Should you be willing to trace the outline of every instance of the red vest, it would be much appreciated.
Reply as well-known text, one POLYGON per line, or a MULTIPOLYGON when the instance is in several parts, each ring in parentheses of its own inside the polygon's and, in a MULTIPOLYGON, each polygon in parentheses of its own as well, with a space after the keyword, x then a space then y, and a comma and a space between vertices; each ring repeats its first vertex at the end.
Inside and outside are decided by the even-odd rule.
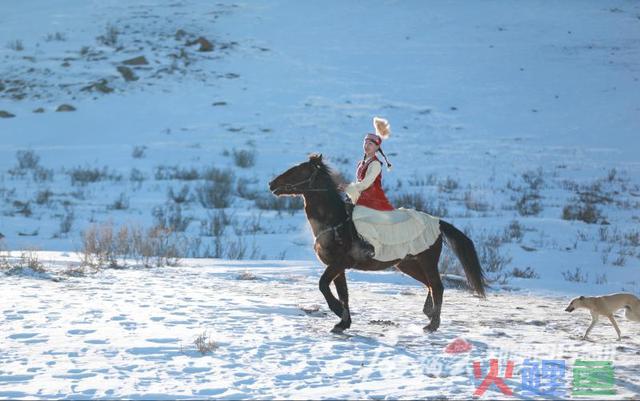
MULTIPOLYGON (((371 186, 363 191, 355 204, 378 210, 385 211, 395 210, 387 198, 382 187, 382 172, 376 178, 371 186)), ((374 155, 368 162, 362 161, 358 164, 356 176, 357 174, 358 181, 363 181, 369 166, 374 160, 379 161, 374 155)))

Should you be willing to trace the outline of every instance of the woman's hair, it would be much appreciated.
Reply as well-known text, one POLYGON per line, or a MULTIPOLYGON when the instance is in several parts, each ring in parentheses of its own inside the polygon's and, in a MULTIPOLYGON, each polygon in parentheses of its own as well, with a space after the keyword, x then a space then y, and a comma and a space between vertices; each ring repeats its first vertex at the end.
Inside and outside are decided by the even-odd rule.
POLYGON ((387 169, 390 170, 391 170, 392 166, 393 165, 389 162, 387 157, 383 151, 381 147, 379 147, 378 151, 381 153, 384 158, 387 165, 387 169))

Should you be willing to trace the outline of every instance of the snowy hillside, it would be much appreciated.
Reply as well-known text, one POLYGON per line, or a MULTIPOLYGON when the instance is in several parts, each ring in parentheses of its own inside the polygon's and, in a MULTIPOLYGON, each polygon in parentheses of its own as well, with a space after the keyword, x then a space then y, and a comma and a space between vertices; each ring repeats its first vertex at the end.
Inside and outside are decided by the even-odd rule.
MULTIPOLYGON (((458 336, 470 341, 478 358, 487 358, 493 347, 537 359, 563 358, 570 363, 589 355, 615 361, 618 397, 637 397, 637 323, 617 319, 626 337, 614 344, 611 324, 601 322, 594 332, 594 344, 577 340, 589 317, 561 312, 572 297, 624 291, 640 295, 640 44, 640 4, 631 1, 427 2, 410 1, 330 2, 79 1, 5 0, 0 5, 0 266, 4 272, 2 314, 0 397, 227 397, 468 397, 475 386, 467 371, 424 382, 425 371, 381 370, 398 360, 422 366, 458 336), (382 179, 393 205, 421 209, 452 223, 473 238, 492 286, 488 301, 481 301, 460 290, 446 288, 442 328, 432 337, 421 333, 423 290, 400 273, 362 274, 355 272, 354 329, 343 337, 326 334, 333 321, 316 286, 322 268, 312 252, 313 239, 299 199, 273 197, 266 183, 317 151, 350 181, 361 155, 361 141, 376 114, 390 120, 393 136, 383 145, 395 168, 382 179), (206 330, 220 347, 202 358, 193 349, 193 338, 206 330), (39 250, 36 278, 15 266, 24 250, 39 250), (106 256, 95 250, 100 236, 111 237, 115 252, 106 256), (535 337, 541 352, 530 355, 518 348, 535 337), (88 265, 112 263, 125 269, 103 270, 88 265), (113 295, 116 290, 130 295, 129 302, 113 295), (380 363, 363 369, 372 354, 380 363), (236 280, 243 273, 258 280, 236 280), (303 312, 317 303, 318 312, 303 312)), ((460 275, 460 267, 450 253, 442 255, 440 272, 460 275)))

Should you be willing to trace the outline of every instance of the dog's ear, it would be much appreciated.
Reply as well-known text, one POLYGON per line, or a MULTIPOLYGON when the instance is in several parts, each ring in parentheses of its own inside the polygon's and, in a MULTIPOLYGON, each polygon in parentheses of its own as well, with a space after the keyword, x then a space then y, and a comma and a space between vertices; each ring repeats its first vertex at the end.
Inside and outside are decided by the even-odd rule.
POLYGON ((583 296, 580 296, 579 299, 582 300, 586 297, 583 296))

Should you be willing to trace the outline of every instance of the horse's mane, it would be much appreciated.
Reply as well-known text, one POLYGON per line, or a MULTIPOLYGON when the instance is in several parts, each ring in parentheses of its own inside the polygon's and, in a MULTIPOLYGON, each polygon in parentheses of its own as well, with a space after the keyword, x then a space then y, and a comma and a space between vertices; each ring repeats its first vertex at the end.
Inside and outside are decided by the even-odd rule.
POLYGON ((331 204, 337 208, 344 209, 344 200, 342 195, 338 190, 337 185, 345 181, 338 172, 337 172, 322 160, 322 155, 314 154, 310 156, 310 161, 316 164, 319 170, 319 177, 322 177, 328 193, 328 197, 331 201, 331 204))

